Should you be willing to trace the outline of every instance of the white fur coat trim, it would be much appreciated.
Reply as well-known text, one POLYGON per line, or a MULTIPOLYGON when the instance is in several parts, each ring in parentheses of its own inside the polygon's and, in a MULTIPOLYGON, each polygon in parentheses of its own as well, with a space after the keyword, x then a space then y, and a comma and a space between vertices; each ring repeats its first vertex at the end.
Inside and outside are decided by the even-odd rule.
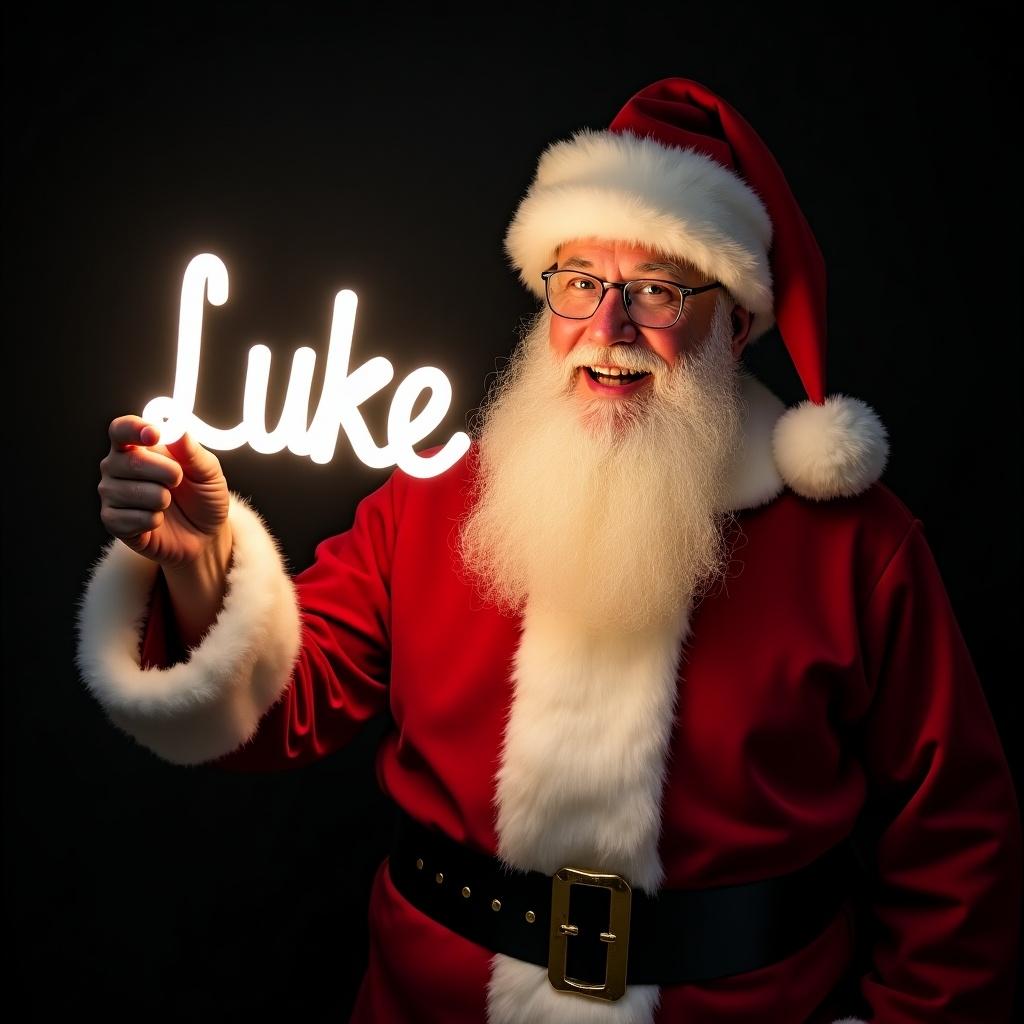
POLYGON ((658 853, 665 762, 677 698, 679 661, 689 617, 641 632, 589 632, 557 610, 527 603, 512 672, 514 696, 506 725, 496 788, 498 853, 510 866, 550 874, 568 864, 625 875, 633 887, 654 893, 664 877, 658 853))
MULTIPOLYGON (((660 1000, 660 989, 654 986, 628 986, 625 994, 619 1001, 608 1003, 554 990, 548 982, 546 969, 535 965, 504 956, 496 956, 493 961, 488 1003, 488 1022, 501 1021, 505 1024, 625 1024, 651 1024, 660 1000)), ((832 1024, 870 1024, 861 1018, 845 1017, 835 1020, 832 1024)))
MULTIPOLYGON (((634 888, 654 893, 665 875, 658 851, 667 750, 676 707, 679 658, 688 627, 687 610, 675 621, 641 633, 587 633, 557 610, 527 603, 513 669, 514 696, 506 727, 496 787, 498 856, 513 867, 550 874, 567 865, 622 874, 634 888)), ((500 954, 494 958, 488 992, 489 1024, 525 1024, 528 1020, 562 1024, 606 1021, 610 1024, 649 1024, 659 997, 656 986, 631 986, 623 999, 608 1004, 554 990, 543 968, 517 962, 500 954)))
POLYGON ((613 1002, 603 1002, 593 998, 557 991, 550 985, 546 968, 498 954, 493 960, 487 1006, 488 1024, 616 1024, 651 1024, 660 998, 660 989, 656 986, 630 985, 620 999, 613 1002))
POLYGON ((253 735, 262 716, 286 689, 300 646, 301 622, 295 591, 276 544, 259 515, 239 495, 231 494, 229 514, 233 535, 232 564, 228 574, 226 595, 219 617, 186 661, 167 669, 141 669, 140 642, 158 566, 117 540, 109 544, 91 575, 79 609, 77 663, 84 680, 113 723, 162 758, 175 764, 193 764, 212 760, 236 748, 253 735))
POLYGON ((525 286, 540 298, 545 294, 540 274, 552 264, 559 244, 588 236, 616 239, 684 258, 712 278, 721 281, 741 304, 756 314, 754 336, 764 333, 774 322, 771 272, 768 257, 773 229, 764 203, 740 177, 706 155, 631 134, 583 130, 569 139, 552 144, 541 156, 535 176, 507 231, 505 247, 525 286))
POLYGON ((773 432, 777 423, 786 410, 785 404, 763 384, 751 375, 742 372, 740 382, 744 413, 741 447, 732 466, 725 505, 727 511, 738 511, 757 507, 771 501, 781 493, 785 484, 776 464, 773 448, 773 432))

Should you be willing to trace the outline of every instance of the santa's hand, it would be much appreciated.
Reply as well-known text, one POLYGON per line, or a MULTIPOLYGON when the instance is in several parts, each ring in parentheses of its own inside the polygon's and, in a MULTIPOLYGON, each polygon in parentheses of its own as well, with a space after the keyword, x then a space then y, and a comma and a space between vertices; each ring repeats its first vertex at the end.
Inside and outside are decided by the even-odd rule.
POLYGON ((229 491, 219 460, 187 434, 168 446, 159 445, 159 428, 133 414, 115 418, 109 426, 110 451, 100 464, 101 479, 97 489, 101 499, 101 519, 108 532, 134 550, 168 569, 179 569, 212 557, 224 562, 230 552, 229 491))

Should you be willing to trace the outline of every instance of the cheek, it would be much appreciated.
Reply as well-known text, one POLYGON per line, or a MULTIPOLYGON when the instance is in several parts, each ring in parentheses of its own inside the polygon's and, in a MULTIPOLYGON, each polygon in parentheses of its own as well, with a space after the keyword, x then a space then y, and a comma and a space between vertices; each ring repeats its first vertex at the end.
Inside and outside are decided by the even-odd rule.
POLYGON ((648 337, 653 351, 664 360, 671 369, 685 355, 687 348, 687 335, 682 332, 662 332, 658 334, 649 331, 648 337))
POLYGON ((549 342, 551 351, 559 357, 564 358, 573 348, 580 330, 573 322, 563 318, 553 318, 549 332, 549 342))

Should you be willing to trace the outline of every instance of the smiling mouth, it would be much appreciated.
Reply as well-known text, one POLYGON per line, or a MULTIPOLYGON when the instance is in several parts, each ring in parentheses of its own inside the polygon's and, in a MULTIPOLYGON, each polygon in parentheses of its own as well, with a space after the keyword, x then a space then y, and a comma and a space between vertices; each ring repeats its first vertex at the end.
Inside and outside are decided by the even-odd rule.
POLYGON ((630 371, 615 367, 598 367, 586 366, 582 367, 593 380, 606 386, 623 386, 650 376, 649 371, 630 371))

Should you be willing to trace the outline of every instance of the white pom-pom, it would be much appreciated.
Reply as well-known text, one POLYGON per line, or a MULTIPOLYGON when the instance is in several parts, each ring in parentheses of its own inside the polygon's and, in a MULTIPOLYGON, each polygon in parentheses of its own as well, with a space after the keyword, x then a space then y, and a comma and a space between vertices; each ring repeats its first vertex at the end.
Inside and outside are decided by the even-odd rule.
POLYGON ((886 465, 889 450, 886 431, 876 413, 861 400, 841 395, 833 395, 820 405, 807 400, 790 409, 780 417, 774 428, 773 447, 777 468, 788 486, 799 495, 816 500, 853 496, 864 491, 879 479, 886 465))

